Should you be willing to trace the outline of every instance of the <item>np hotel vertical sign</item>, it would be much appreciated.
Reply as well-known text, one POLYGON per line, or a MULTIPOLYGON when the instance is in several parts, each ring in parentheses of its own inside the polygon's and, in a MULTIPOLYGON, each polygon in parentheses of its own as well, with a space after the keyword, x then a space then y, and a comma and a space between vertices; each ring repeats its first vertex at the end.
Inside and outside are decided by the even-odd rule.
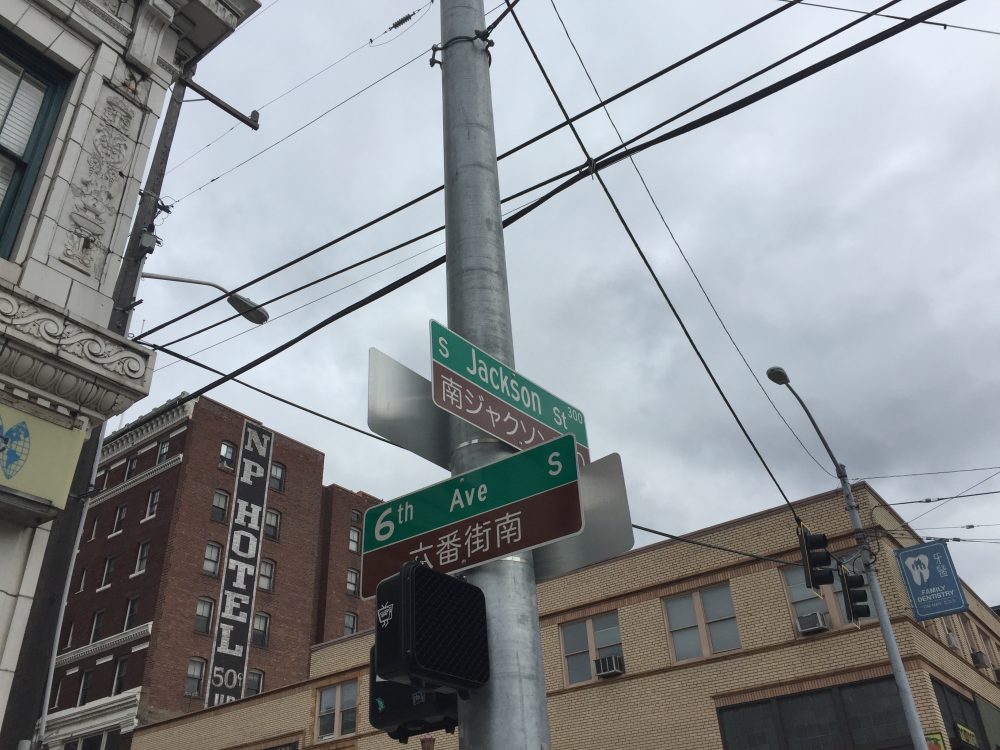
POLYGON ((217 610, 214 643, 206 693, 206 706, 232 702, 242 697, 248 656, 264 517, 272 451, 273 433, 245 420, 236 478, 228 541, 222 575, 222 585, 217 610))

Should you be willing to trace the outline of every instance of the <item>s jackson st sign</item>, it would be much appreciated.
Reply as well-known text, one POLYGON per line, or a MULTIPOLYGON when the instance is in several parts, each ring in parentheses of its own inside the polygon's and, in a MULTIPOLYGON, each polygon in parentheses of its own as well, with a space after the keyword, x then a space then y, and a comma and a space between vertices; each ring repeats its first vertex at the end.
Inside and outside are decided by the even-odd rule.
POLYGON ((216 621, 213 649, 206 700, 206 707, 231 702, 242 697, 247 665, 262 534, 262 524, 265 512, 273 438, 273 433, 247 421, 244 426, 233 496, 235 500, 232 513, 216 621))

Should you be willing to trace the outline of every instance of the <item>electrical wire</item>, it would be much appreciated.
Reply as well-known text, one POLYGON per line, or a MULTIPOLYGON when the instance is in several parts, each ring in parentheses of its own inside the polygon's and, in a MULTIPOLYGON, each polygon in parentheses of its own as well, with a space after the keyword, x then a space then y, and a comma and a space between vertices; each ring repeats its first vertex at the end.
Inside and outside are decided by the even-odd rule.
POLYGON ((961 498, 968 498, 994 494, 1000 494, 1000 490, 987 491, 976 493, 964 493, 957 495, 917 500, 895 502, 885 503, 891 506, 917 504, 932 503, 961 498))
MULTIPOLYGON (((931 25, 940 27, 945 30, 950 29, 955 29, 1000 36, 1000 31, 993 30, 932 21, 924 21, 923 23, 927 25, 931 25)), ((859 14, 864 14, 866 11, 812 2, 801 2, 802 5, 813 7, 859 14)), ((906 17, 880 13, 875 14, 883 18, 887 18, 895 20, 907 20, 906 17)), ((779 0, 779 2, 789 2, 789 0, 779 0)))
POLYGON ((988 524, 968 524, 957 526, 924 527, 914 529, 918 531, 936 530, 957 529, 968 529, 992 527, 1000 526, 1000 523, 992 523, 988 524))
POLYGON ((802 562, 794 560, 787 560, 775 557, 754 554, 727 547, 667 533, 637 524, 631 524, 632 528, 652 534, 660 536, 676 541, 730 553, 752 559, 778 563, 782 565, 793 565, 802 567, 802 562))
POLYGON ((974 484, 965 490, 924 512, 906 522, 907 526, 911 526, 915 521, 943 507, 955 499, 965 496, 966 493, 999 475, 1000 471, 998 471, 974 484))
MULTIPOLYGON (((629 155, 629 160, 659 218, 670 238, 686 265, 722 328, 761 391, 775 412, 805 452, 821 470, 831 477, 835 478, 834 474, 815 457, 789 423, 763 385, 733 336, 665 217, 635 159, 629 155)), ((602 97, 556 5, 554 0, 549 1, 568 41, 576 56, 597 99, 602 102, 602 97)), ((620 143, 624 145, 625 141, 607 106, 603 105, 603 109, 620 143)))
POLYGON ((394 42, 409 31, 421 20, 426 16, 434 0, 429 0, 425 5, 404 15, 388 27, 379 37, 399 29, 406 24, 405 29, 394 37, 383 42, 376 44, 374 40, 380 37, 373 38, 369 40, 369 47, 380 47, 394 42))
POLYGON ((961 473, 967 473, 996 470, 1000 470, 1000 466, 990 466, 986 467, 920 472, 880 475, 876 475, 854 478, 850 481, 860 481, 876 479, 899 478, 937 475, 961 473))
MULTIPOLYGON (((800 0, 790 0, 790 4, 782 6, 765 14, 634 84, 629 86, 607 99, 570 118, 574 122, 601 109, 605 105, 633 92, 728 41, 733 39, 787 10, 800 0)), ((286 269, 329 247, 402 211, 442 191, 443 184, 388 211, 344 235, 298 257, 289 262, 276 267, 232 290, 233 294, 286 269)), ((135 340, 140 340, 164 327, 196 313, 217 302, 226 299, 227 294, 222 294, 169 320, 137 335, 135 340)), ((498 161, 508 157, 567 126, 567 122, 563 121, 499 155, 498 161)), ((518 192, 504 198, 502 202, 511 201, 578 172, 580 168, 574 167, 518 192)), ((491 9, 490 14, 504 5, 500 4, 491 9)))

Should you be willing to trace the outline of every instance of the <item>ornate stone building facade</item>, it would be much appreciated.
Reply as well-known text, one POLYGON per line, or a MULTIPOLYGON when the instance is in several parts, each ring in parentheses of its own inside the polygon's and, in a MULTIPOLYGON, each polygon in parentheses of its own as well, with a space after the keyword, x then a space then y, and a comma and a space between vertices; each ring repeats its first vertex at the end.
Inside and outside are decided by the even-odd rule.
POLYGON ((2 723, 52 521, 64 506, 84 440, 109 417, 121 413, 148 393, 153 369, 153 352, 109 331, 115 286, 152 140, 167 89, 185 66, 200 59, 260 5, 259 0, 0 0, 0 448, 0 700, 2 723))

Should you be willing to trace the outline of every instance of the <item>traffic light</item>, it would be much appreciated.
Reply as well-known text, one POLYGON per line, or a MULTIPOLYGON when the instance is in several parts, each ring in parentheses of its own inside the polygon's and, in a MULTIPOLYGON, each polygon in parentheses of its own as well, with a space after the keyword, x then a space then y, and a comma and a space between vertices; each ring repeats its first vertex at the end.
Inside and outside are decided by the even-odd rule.
POLYGON ((469 691, 481 688, 489 679, 489 664, 485 598, 479 587, 413 561, 403 565, 400 573, 382 581, 376 589, 376 670, 379 678, 429 689, 442 687, 457 690, 464 698, 469 691))
POLYGON ((867 593, 864 587, 866 583, 863 575, 852 573, 848 567, 841 563, 838 568, 841 585, 841 589, 846 617, 849 622, 856 622, 863 617, 869 617, 871 613, 867 598, 867 593))
POLYGON ((804 523, 799 522, 797 529, 803 566, 804 566, 806 586, 812 589, 818 593, 821 585, 833 583, 833 570, 829 568, 832 560, 829 552, 826 548, 828 543, 826 535, 819 533, 811 533, 804 523))
POLYGON ((369 698, 369 722, 374 728, 386 730, 389 736, 405 744, 410 737, 443 729, 452 734, 458 724, 457 697, 456 693, 443 693, 380 679, 376 673, 376 646, 371 648, 369 698))

